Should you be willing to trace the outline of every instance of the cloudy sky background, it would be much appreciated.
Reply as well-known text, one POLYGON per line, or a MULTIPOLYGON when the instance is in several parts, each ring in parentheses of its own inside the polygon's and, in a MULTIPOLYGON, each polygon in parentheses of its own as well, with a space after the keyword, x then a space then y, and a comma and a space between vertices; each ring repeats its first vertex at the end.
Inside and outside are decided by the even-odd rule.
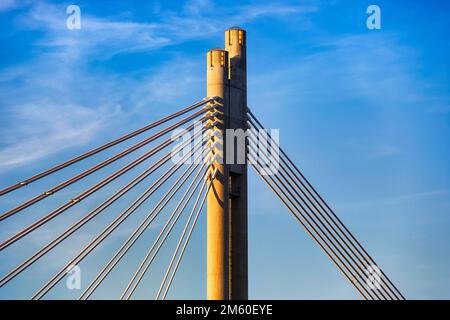
MULTIPOLYGON (((67 30, 66 23, 68 2, 0 0, 0 187, 4 187, 148 123, 202 98, 205 94, 205 52, 210 48, 223 46, 223 31, 230 26, 243 26, 248 32, 248 64, 249 106, 268 128, 280 128, 281 144, 338 214, 408 298, 450 298, 450 214, 450 154, 449 150, 450 118, 448 19, 449 4, 442 2, 404 1, 374 1, 381 8, 382 30, 366 29, 366 9, 372 1, 224 1, 141 1, 75 2, 81 9, 81 30, 67 30)), ((249 274, 251 298, 286 298, 351 299, 359 296, 270 191, 253 172, 250 176, 249 274)), ((39 287, 135 198, 138 192, 127 196, 0 291, 0 298, 29 298, 39 287)), ((129 180, 139 172, 138 168, 28 237, 0 253, 0 272, 2 276, 129 180)), ((182 298, 205 298, 204 215, 195 232, 169 297, 182 298)), ((115 165, 2 223, 0 231, 2 241, 108 174, 135 157, 126 157, 115 165)), ((161 225, 157 220, 95 296, 99 298, 117 298, 129 279, 124 275, 133 272, 161 225)), ((151 208, 149 202, 80 265, 85 286, 151 208)), ((0 199, 0 208, 2 212, 139 140, 133 140, 65 171, 59 176, 46 179, 0 199)), ((136 292, 136 298, 153 298, 175 241, 176 236, 136 292)), ((63 281, 48 297, 75 299, 80 293, 66 290, 63 281)))

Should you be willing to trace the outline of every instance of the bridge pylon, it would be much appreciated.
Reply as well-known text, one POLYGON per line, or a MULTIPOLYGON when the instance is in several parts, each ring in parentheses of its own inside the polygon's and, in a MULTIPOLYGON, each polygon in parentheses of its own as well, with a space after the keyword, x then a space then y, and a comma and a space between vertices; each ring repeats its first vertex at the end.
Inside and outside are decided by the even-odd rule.
POLYGON ((246 69, 246 31, 240 28, 231 28, 225 31, 225 49, 212 49, 207 54, 207 96, 218 96, 217 118, 210 121, 217 121, 215 126, 216 134, 213 139, 220 139, 215 145, 213 153, 217 155, 212 165, 212 169, 219 169, 208 194, 207 203, 207 299, 214 300, 243 300, 248 298, 248 257, 247 222, 248 218, 247 207, 247 164, 244 156, 244 162, 240 161, 238 156, 239 140, 232 144, 234 149, 232 153, 234 159, 227 158, 227 139, 236 139, 233 134, 229 135, 227 129, 246 129, 247 84, 246 69))

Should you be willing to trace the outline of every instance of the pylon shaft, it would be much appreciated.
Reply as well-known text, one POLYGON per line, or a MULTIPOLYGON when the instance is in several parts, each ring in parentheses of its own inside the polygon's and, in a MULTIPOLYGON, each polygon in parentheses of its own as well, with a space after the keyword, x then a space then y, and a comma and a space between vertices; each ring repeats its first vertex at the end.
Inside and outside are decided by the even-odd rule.
MULTIPOLYGON (((230 191, 229 210, 229 227, 230 231, 229 240, 229 298, 235 300, 244 300, 248 299, 248 248, 247 231, 248 227, 247 206, 247 164, 238 163, 237 156, 233 164, 229 164, 229 187, 230 191)), ((229 56, 229 71, 230 93, 228 120, 228 128, 233 129, 246 129, 247 98, 246 55, 246 32, 239 28, 231 28, 225 32, 225 48, 228 52, 229 56)), ((234 145, 234 154, 246 149, 236 145, 243 141, 237 141, 234 145)))
POLYGON ((207 96, 219 96, 219 103, 217 120, 221 123, 215 127, 217 135, 213 137, 217 142, 212 152, 218 156, 212 164, 211 170, 218 169, 216 177, 213 181, 207 197, 207 299, 212 300, 221 300, 228 299, 229 290, 228 289, 228 169, 221 159, 225 159, 224 136, 224 130, 227 126, 225 112, 228 108, 229 94, 228 67, 228 54, 225 50, 215 49, 208 52, 207 57, 207 96))
POLYGON ((220 142, 214 152, 219 156, 213 164, 212 169, 218 169, 218 173, 208 194, 207 203, 207 298, 212 300, 225 299, 248 299, 248 266, 247 257, 248 253, 247 236, 247 165, 243 163, 237 163, 238 156, 236 151, 245 149, 235 143, 227 144, 226 129, 246 129, 246 114, 247 96, 246 73, 246 37, 244 29, 233 28, 226 31, 225 36, 225 50, 215 49, 208 52, 207 57, 207 96, 219 96, 219 124, 216 129, 220 142), (227 156, 227 151, 233 151, 234 158, 230 164, 227 156), (235 150, 227 150, 231 145, 235 150))

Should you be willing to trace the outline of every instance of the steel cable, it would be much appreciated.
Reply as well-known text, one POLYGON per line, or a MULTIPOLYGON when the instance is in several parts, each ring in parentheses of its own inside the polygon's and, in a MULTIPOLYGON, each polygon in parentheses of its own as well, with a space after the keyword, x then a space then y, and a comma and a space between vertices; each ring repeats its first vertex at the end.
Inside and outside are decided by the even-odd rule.
MULTIPOLYGON (((74 258, 63 268, 34 295, 32 299, 40 299, 57 283, 62 279, 67 272, 67 267, 78 263, 83 259, 99 244, 136 210, 144 201, 139 201, 137 200, 130 206, 109 225, 74 258), (129 209, 135 206, 131 211, 129 209)), ((156 208, 166 199, 183 177, 186 177, 185 181, 193 171, 189 172, 192 166, 191 164, 180 177, 175 182, 175 183, 159 202, 155 207, 156 208), (189 173, 188 177, 185 176, 189 173)), ((150 188, 157 186, 147 195, 147 199, 152 194, 157 191, 160 186, 174 173, 172 171, 172 174, 167 176, 162 176, 161 179, 154 183, 150 188)))
MULTIPOLYGON (((179 267, 180 263, 185 251, 188 244, 193 231, 196 225, 199 216, 204 206, 209 190, 211 187, 211 180, 210 180, 205 194, 198 209, 193 222, 189 231, 178 258, 173 271, 170 277, 162 298, 163 300, 165 299, 173 281, 175 275, 179 267)), ((156 297, 157 300, 159 297, 166 279, 167 279, 167 275, 170 268, 174 261, 171 261, 167 270, 163 281, 156 297)), ((175 254, 179 247, 175 250, 173 258, 175 257, 175 254)))
POLYGON ((135 136, 147 131, 186 113, 217 99, 217 97, 213 97, 211 98, 205 98, 195 103, 161 119, 125 135, 110 142, 95 148, 72 159, 44 171, 20 182, 16 184, 0 190, 0 197, 10 192, 20 188, 51 174, 69 166, 118 144, 127 140, 135 136))
MULTIPOLYGON (((324 212, 336 226, 341 233, 345 238, 362 257, 367 264, 371 263, 373 265, 377 265, 374 260, 354 236, 342 222, 339 218, 310 183, 302 173, 295 165, 282 149, 275 141, 271 140, 279 149, 281 153, 281 159, 294 177, 296 177, 298 181, 324 212), (300 177, 290 168, 293 167, 300 177), (285 157, 289 163, 285 162, 285 157), (328 209, 327 211, 323 205, 328 209), (302 182, 306 182, 306 185, 302 182)), ((405 299, 404 297, 382 270, 380 268, 380 271, 387 283, 382 280, 381 286, 386 285, 390 292, 394 295, 396 299, 405 299)), ((250 123, 254 128, 258 129, 257 123, 262 130, 264 127, 249 109, 248 114, 252 117, 248 119, 250 123)), ((271 138, 270 133, 267 137, 271 138)), ((387 292, 388 296, 393 297, 387 292)))
MULTIPOLYGON (((317 216, 315 212, 313 211, 283 174, 279 171, 278 173, 273 175, 289 194, 300 207, 303 213, 302 216, 306 221, 311 221, 314 226, 309 223, 308 224, 320 238, 334 253, 338 252, 339 256, 345 261, 344 265, 350 268, 353 272, 349 270, 351 274, 359 283, 363 282, 361 286, 365 286, 365 284, 361 278, 361 272, 364 272, 360 265, 349 255, 347 250, 343 247, 330 231, 317 216), (297 196, 299 197, 309 210, 308 210, 299 202, 297 196), (330 234, 333 239, 332 241, 329 236, 330 234), (296 193, 297 197, 293 194, 292 192, 296 193), (348 259, 349 257, 352 262, 351 263, 348 259), (288 186, 285 186, 287 182, 288 186)), ((254 153, 256 151, 251 143, 248 144, 254 153)), ((381 299, 375 290, 374 296, 378 299, 381 299)), ((268 158, 265 152, 260 152, 267 158, 268 158)), ((251 136, 249 141, 254 142, 253 138, 251 136)))
POLYGON ((321 241, 312 233, 305 223, 306 222, 309 225, 308 221, 304 218, 302 213, 293 202, 290 197, 288 197, 281 187, 277 185, 270 175, 267 175, 272 183, 272 185, 263 173, 264 168, 258 164, 258 162, 255 157, 251 154, 248 155, 251 157, 251 165, 282 202, 294 216, 301 224, 306 231, 327 255, 349 281, 364 298, 365 299, 372 299, 372 296, 367 291, 367 289, 362 286, 362 289, 367 293, 368 297, 361 291, 360 287, 360 283, 356 284, 351 273, 346 266, 338 256, 331 249, 322 238, 318 235, 321 241), (305 219, 305 222, 294 212, 296 212, 305 219), (334 256, 329 252, 326 248, 333 252, 334 256), (291 206, 285 202, 286 200, 290 202, 291 206), (341 264, 346 270, 347 271, 342 270, 341 264), (275 184, 276 188, 272 186, 275 184), (295 211, 293 209, 291 208, 295 208, 295 211), (337 259, 339 263, 335 260, 337 259), (283 195, 282 197, 280 193, 283 195))
MULTIPOLYGON (((63 232, 56 238, 49 243, 34 254, 11 271, 0 280, 0 287, 6 284, 15 277, 47 253, 72 234, 78 230, 87 223, 117 200, 119 199, 136 185, 145 179, 168 161, 173 152, 178 152, 178 150, 182 149, 194 139, 195 139, 197 135, 193 135, 189 140, 179 145, 172 151, 168 153, 157 161, 129 183, 114 194, 105 201, 75 223, 63 232)), ((193 147, 194 153, 199 143, 198 143, 193 147)), ((176 164, 169 169, 169 171, 175 169, 176 164)))
MULTIPOLYGON (((152 253, 155 246, 158 240, 157 238, 145 256, 142 260, 140 264, 127 286, 124 290, 120 298, 121 299, 130 299, 145 274, 161 248, 170 233, 175 225, 179 217, 187 205, 194 193, 195 192, 191 192, 190 196, 188 201, 186 201, 176 220, 175 219, 173 223, 161 242, 159 243, 158 247, 149 260, 149 258, 152 253), (124 297, 131 288, 131 290, 126 298, 124 297), (144 271, 141 273, 142 269, 144 271)), ((205 165, 205 162, 200 169, 199 172, 200 174, 202 172, 205 165)), ((196 185, 195 190, 201 181, 201 178, 196 185)), ((198 178, 198 174, 194 179, 196 180, 198 178)), ((206 173, 209 168, 204 172, 206 173)), ((202 188, 200 192, 202 192, 202 188)))
MULTIPOLYGON (((67 202, 42 218, 38 220, 16 234, 12 237, 0 244, 0 251, 1 251, 12 244, 44 224, 67 210, 80 201, 89 196, 103 187, 123 174, 157 153, 174 142, 175 141, 170 138, 131 162, 103 180, 83 192, 73 199, 67 202)), ((195 124, 191 124, 186 128, 186 132, 192 130, 195 126, 195 124)))
MULTIPOLYGON (((39 195, 0 215, 0 221, 1 221, 17 213, 42 200, 74 183, 123 157, 174 130, 184 124, 192 120, 211 109, 214 106, 210 106, 206 109, 202 109, 170 126, 149 137, 114 156, 109 158, 73 177, 45 192, 39 195)), ((145 155, 140 157, 143 160, 138 161, 136 165, 145 160, 145 155)))
MULTIPOLYGON (((151 217, 152 211, 141 223, 129 237, 120 248, 103 268, 96 276, 82 294, 79 299, 88 299, 92 294, 118 263, 122 258, 134 244, 154 219, 150 220, 148 219, 151 217)), ((201 171, 201 168, 193 179, 193 181, 187 189, 189 191, 193 183, 201 171)), ((163 207, 157 212, 157 215, 161 211, 163 207)), ((156 218, 156 214, 154 217, 156 218)))

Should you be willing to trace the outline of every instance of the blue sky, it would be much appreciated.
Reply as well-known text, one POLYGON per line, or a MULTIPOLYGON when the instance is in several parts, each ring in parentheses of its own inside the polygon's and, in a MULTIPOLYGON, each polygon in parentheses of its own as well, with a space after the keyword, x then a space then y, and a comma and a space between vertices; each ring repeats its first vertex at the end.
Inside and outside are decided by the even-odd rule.
MULTIPOLYGON (((205 52, 210 48, 223 46, 223 30, 236 24, 248 31, 248 105, 268 128, 280 128, 280 143, 408 299, 450 299, 450 150, 450 113, 448 19, 450 4, 442 1, 207 1, 76 1, 81 9, 81 30, 69 30, 65 27, 67 2, 1 0, 0 8, 0 186, 3 187, 148 123, 205 96, 205 52), (366 8, 373 3, 381 8, 381 30, 368 30, 366 8)), ((251 173, 249 196, 249 250, 250 298, 299 299, 358 299, 354 290, 270 191, 257 176, 251 173)), ((138 194, 134 193, 100 216, 18 278, 0 290, 0 299, 29 297, 66 261, 138 194)), ((0 274, 4 274, 85 213, 139 171, 135 170, 37 232, 0 253, 0 274)), ((184 298, 205 298, 204 215, 196 230, 169 297, 184 298)), ((112 167, 2 223, 0 230, 2 241, 67 199, 129 160, 130 156, 112 167)), ((84 285, 91 279, 152 206, 147 204, 81 265, 84 285)), ((137 244, 124 263, 97 292, 96 298, 117 298, 128 280, 122 275, 133 271, 157 231, 158 222, 137 244)), ((2 198, 0 204, 1 212, 121 149, 117 147, 70 169, 57 177, 47 179, 2 198)), ((136 293, 136 298, 153 298, 170 249, 162 252, 162 256, 136 293)), ((48 297, 75 298, 80 292, 67 291, 62 283, 48 297)))

